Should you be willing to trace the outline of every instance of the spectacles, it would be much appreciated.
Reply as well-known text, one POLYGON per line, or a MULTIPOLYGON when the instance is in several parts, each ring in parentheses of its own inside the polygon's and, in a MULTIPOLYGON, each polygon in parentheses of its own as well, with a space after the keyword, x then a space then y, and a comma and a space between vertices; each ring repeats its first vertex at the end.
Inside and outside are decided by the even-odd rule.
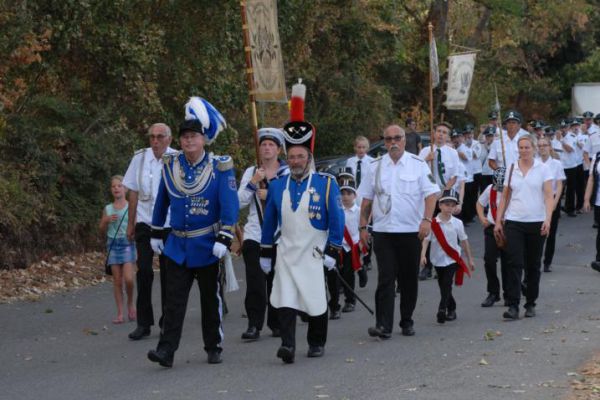
POLYGON ((304 160, 308 158, 306 155, 300 155, 296 156, 289 156, 286 158, 290 161, 301 160, 299 161, 304 160))
POLYGON ((395 142, 399 142, 404 139, 404 136, 402 135, 398 135, 391 137, 393 136, 384 137, 384 141, 387 143, 395 142))
POLYGON ((160 135, 148 135, 149 139, 152 140, 162 140, 166 138, 167 136, 163 134, 158 134, 160 135))

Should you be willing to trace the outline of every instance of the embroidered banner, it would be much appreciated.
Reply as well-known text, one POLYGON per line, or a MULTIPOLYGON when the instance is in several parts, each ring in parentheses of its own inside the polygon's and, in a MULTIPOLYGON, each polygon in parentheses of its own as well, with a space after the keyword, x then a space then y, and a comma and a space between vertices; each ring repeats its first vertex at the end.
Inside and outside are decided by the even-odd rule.
POLYGON ((246 11, 253 72, 255 87, 254 93, 258 102, 287 102, 282 52, 278 30, 277 7, 276 0, 246 0, 246 11))
POLYGON ((468 99, 473 76, 476 54, 475 52, 472 53, 465 53, 448 56, 448 80, 447 95, 445 107, 450 110, 464 110, 466 106, 468 99))

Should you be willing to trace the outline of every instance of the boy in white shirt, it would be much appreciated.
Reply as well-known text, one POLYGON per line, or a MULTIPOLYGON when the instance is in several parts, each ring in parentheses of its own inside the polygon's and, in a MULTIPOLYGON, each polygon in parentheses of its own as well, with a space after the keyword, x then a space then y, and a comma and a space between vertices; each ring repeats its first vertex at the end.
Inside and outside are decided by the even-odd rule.
POLYGON ((440 213, 432 220, 432 231, 423 241, 421 256, 421 266, 426 264, 426 252, 430 241, 431 245, 430 259, 435 267, 441 296, 437 314, 437 322, 442 323, 456 319, 456 303, 452 295, 452 281, 456 273, 456 284, 461 286, 464 273, 470 275, 470 271, 474 271, 474 263, 469 245, 462 221, 452 215, 454 210, 458 203, 458 196, 455 190, 445 190, 439 200, 440 213), (468 267, 461 257, 461 247, 468 258, 468 267))

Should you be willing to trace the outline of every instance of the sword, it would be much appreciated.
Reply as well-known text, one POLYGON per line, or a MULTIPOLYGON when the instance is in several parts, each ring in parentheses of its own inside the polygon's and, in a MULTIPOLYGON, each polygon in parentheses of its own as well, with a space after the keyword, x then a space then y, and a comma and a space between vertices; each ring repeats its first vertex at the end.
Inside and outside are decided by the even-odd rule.
MULTIPOLYGON (((371 315, 374 315, 374 311, 364 302, 346 281, 342 277, 338 268, 334 267, 336 273, 338 278, 344 287, 351 292, 354 296, 359 302, 359 303, 363 305, 371 315)), ((313 250, 313 255, 317 258, 324 259, 325 257, 324 252, 320 248, 315 246, 313 250)))

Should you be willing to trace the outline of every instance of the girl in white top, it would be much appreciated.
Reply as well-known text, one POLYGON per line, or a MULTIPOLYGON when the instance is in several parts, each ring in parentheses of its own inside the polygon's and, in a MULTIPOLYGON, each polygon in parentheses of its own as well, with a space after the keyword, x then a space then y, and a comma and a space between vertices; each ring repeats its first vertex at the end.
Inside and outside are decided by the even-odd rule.
POLYGON ((554 201, 552 190, 552 173, 549 167, 534 157, 536 141, 532 135, 523 135, 518 141, 519 160, 510 166, 507 172, 502 199, 498 210, 494 232, 496 236, 505 235, 507 243, 506 251, 507 261, 506 292, 509 309, 502 315, 508 319, 518 319, 519 315, 518 307, 521 295, 521 276, 524 271, 527 283, 525 290, 525 317, 535 317, 535 302, 539 293, 539 286, 541 259, 544 238, 549 232, 554 201))
POLYGON ((553 157, 552 141, 549 137, 544 136, 538 140, 538 150, 541 161, 550 168, 552 175, 552 185, 553 199, 551 224, 545 247, 543 263, 544 267, 544 272, 551 272, 550 266, 554 255, 556 234, 560 213, 560 209, 559 205, 563 187, 563 182, 566 178, 561 162, 553 157))

